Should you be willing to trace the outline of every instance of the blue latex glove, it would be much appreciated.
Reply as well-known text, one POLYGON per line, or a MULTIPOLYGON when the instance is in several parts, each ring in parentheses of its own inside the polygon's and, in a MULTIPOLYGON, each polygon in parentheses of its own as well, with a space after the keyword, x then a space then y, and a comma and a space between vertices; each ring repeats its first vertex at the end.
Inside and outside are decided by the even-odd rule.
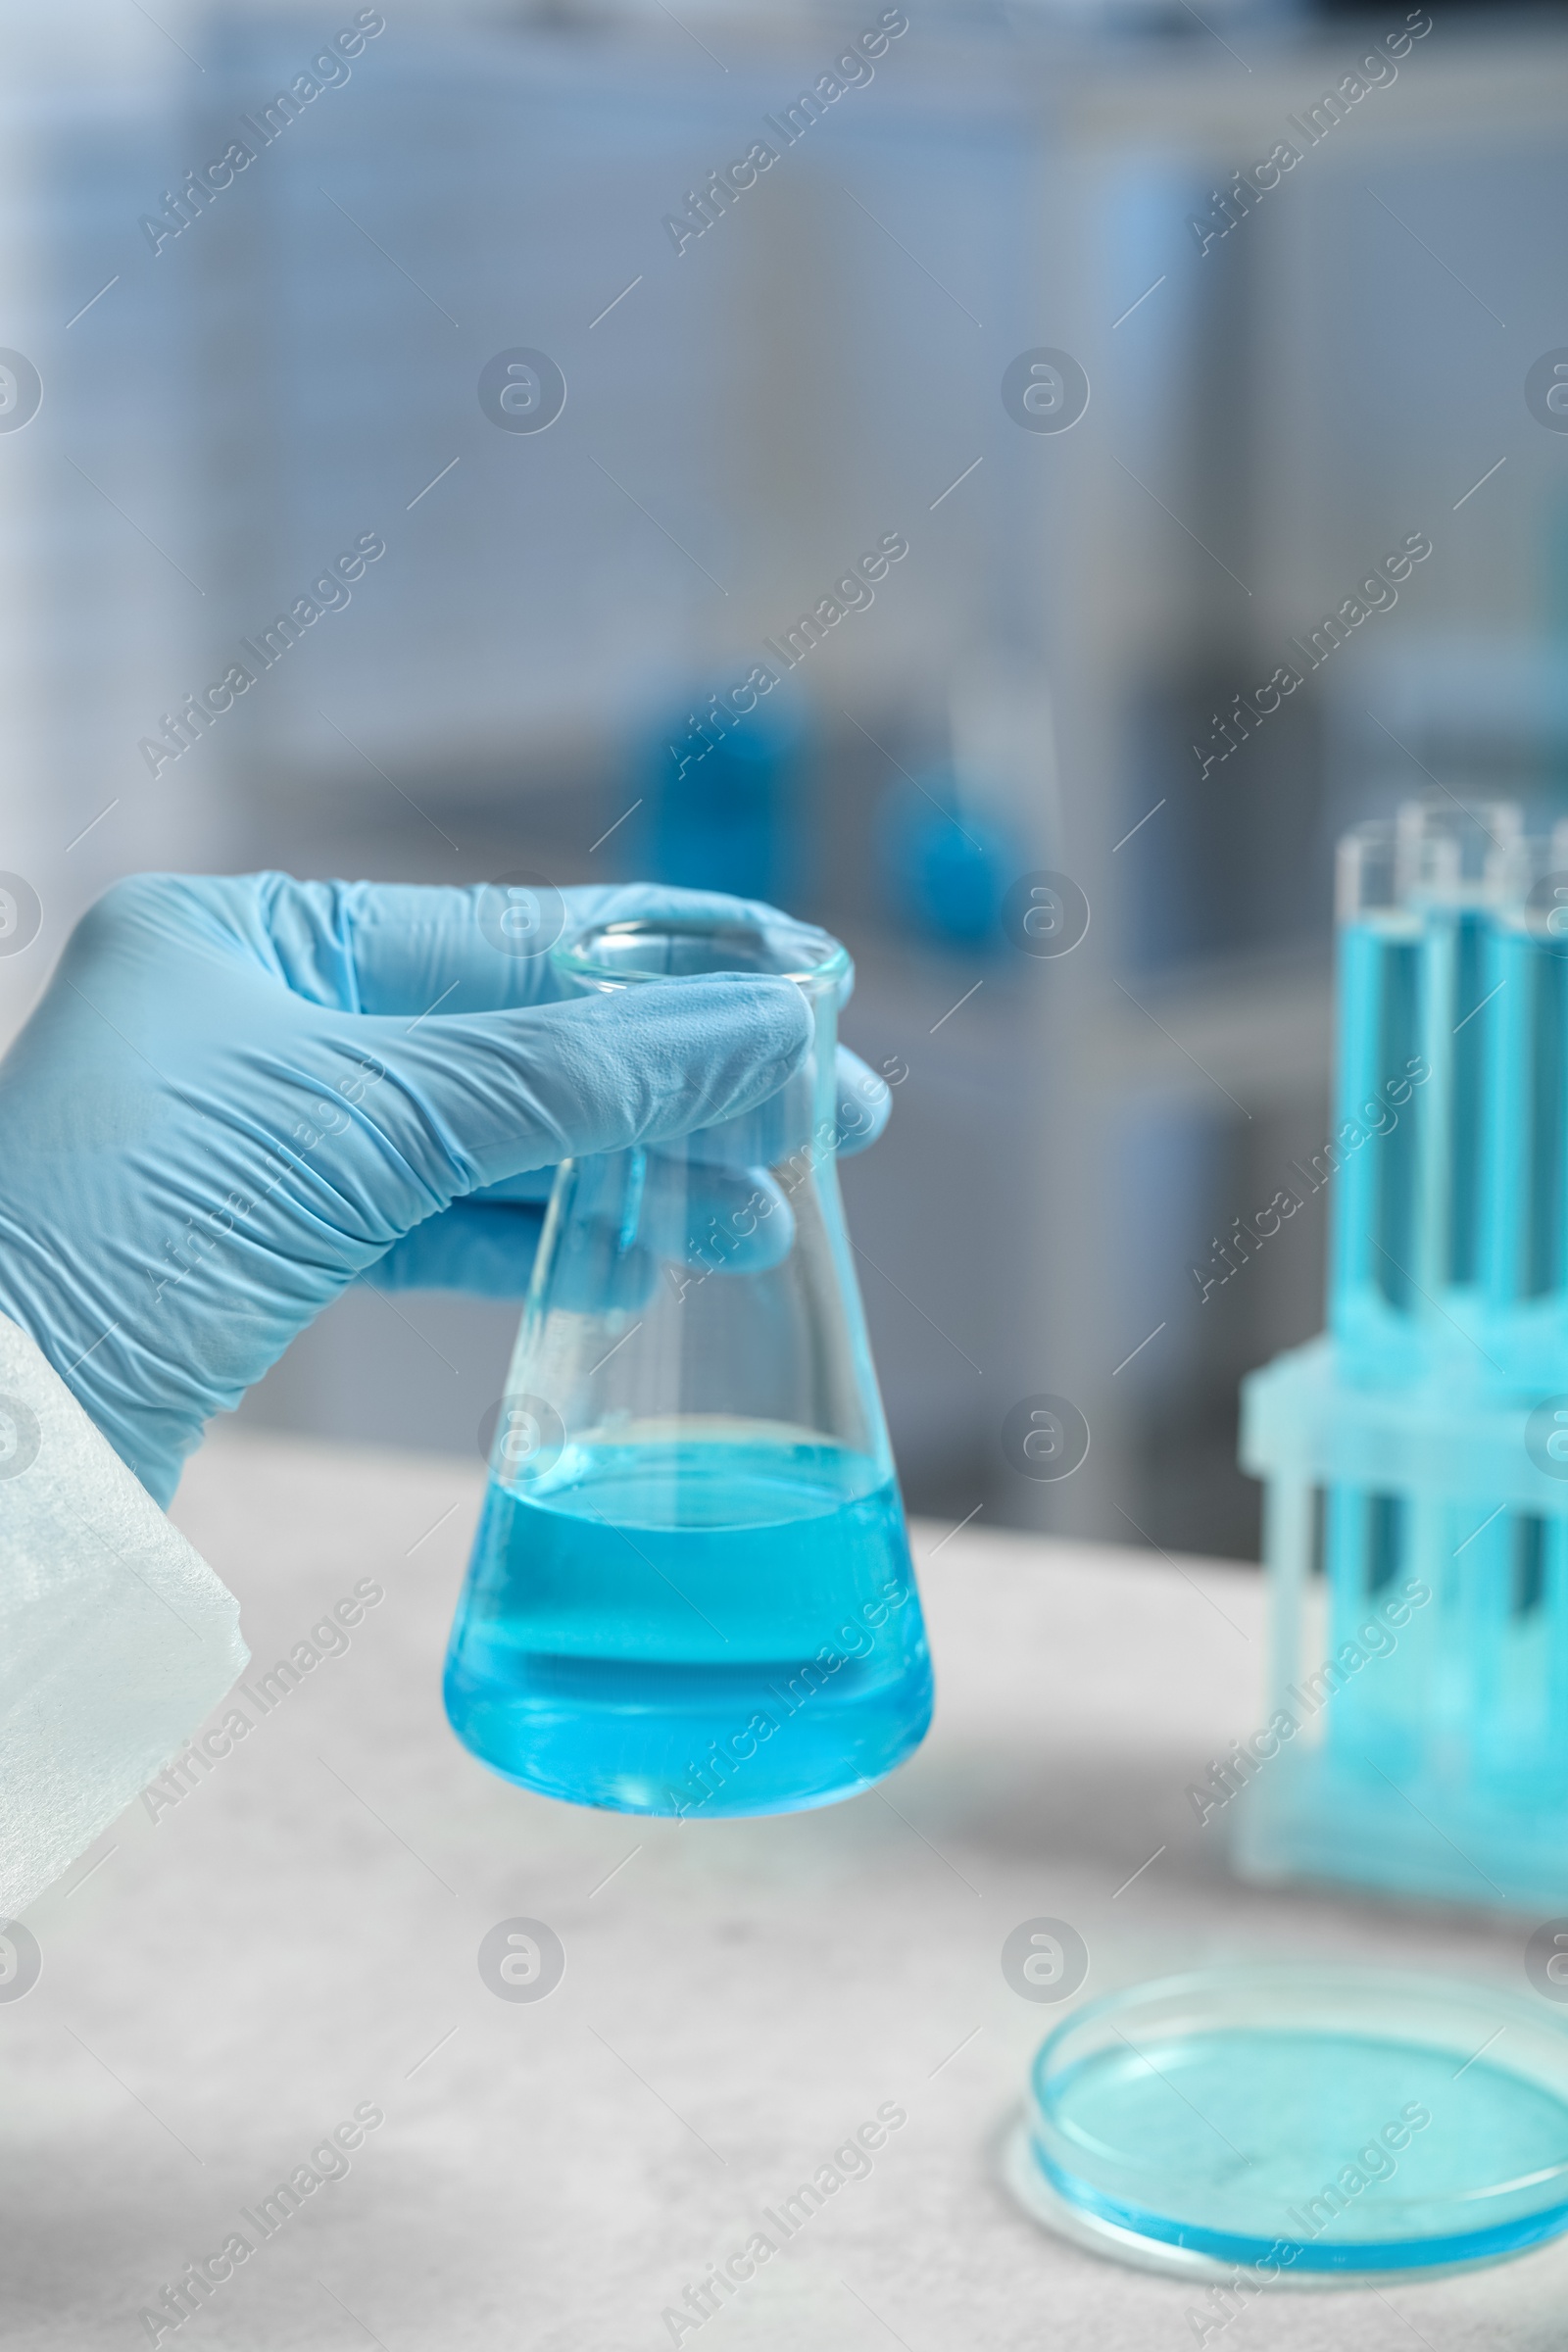
MULTIPOLYGON (((143 875, 115 885, 75 928, 46 993, 0 1066, 0 1308, 31 1335, 111 1444, 162 1504, 213 1413, 231 1409, 301 1330, 352 1281, 521 1294, 555 1161, 672 1140, 752 1110, 778 1093, 808 1054, 811 1025, 803 994, 785 979, 714 976, 655 982, 608 996, 561 998, 549 956, 509 952, 479 916, 494 892, 297 881, 269 874, 229 878, 143 875)), ((693 911, 746 918, 758 909, 710 895, 636 886, 564 892, 566 925, 693 911)), ((854 1056, 840 1057, 840 1127, 848 1150, 871 1141, 885 1120, 887 1092, 854 1056)), ((717 1168, 717 1200, 756 1172, 717 1168)))

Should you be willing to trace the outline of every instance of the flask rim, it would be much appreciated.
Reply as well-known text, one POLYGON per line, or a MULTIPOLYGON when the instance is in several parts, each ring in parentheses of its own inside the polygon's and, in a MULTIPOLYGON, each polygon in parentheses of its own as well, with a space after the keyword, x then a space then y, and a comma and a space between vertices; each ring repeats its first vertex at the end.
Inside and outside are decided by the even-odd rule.
POLYGON ((576 985, 607 993, 627 986, 694 976, 778 977, 791 980, 812 998, 833 994, 842 1001, 854 968, 847 949, 827 932, 789 916, 681 914, 597 919, 555 945, 549 955, 558 974, 576 985), (662 953, 651 946, 649 967, 603 954, 606 943, 632 950, 639 939, 665 943, 662 953), (712 960, 671 966, 669 952, 673 943, 710 947, 712 960))

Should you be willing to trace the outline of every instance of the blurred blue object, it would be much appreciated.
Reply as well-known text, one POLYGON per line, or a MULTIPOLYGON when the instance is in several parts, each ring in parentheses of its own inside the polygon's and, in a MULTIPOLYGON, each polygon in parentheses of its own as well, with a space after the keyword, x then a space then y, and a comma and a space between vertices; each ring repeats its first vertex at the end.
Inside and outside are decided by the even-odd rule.
POLYGON ((878 822, 878 858, 886 896, 897 918, 926 941, 968 952, 989 947, 999 939, 1002 903, 1008 884, 1029 861, 1011 827, 959 805, 960 787, 952 770, 944 769, 891 788, 881 804, 878 822))
POLYGON ((805 876, 804 786, 809 729, 800 708, 776 692, 745 713, 737 713, 728 695, 708 692, 665 713, 640 742, 634 773, 644 802, 635 842, 639 869, 662 881, 785 904, 799 895, 805 876))

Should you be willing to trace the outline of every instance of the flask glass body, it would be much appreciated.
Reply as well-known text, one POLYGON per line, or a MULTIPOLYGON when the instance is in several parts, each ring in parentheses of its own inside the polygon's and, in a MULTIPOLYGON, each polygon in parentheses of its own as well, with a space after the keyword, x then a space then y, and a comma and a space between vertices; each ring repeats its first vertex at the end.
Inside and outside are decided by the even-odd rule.
POLYGON ((492 1450, 490 1482, 445 1672, 448 1715, 466 1745, 504 1776, 572 1802, 698 1819, 787 1811, 833 1801, 877 1781, 917 1744, 930 1719, 931 1680, 922 1618, 838 1188, 837 1014, 853 977, 847 953, 826 935, 783 919, 602 924, 553 951, 572 987, 609 992, 692 973, 766 973, 790 978, 808 997, 814 1032, 807 1063, 767 1104, 677 1143, 564 1162, 556 1178, 492 1450))

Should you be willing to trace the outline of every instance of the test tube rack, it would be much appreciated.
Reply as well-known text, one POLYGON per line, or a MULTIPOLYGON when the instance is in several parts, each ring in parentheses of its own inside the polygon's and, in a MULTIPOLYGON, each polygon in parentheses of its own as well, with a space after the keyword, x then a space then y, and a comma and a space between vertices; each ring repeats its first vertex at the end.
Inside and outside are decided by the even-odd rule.
POLYGON ((1471 807, 1435 795, 1355 829, 1340 843, 1337 879, 1338 1025, 1327 1332, 1244 1382, 1241 1463, 1263 1482, 1271 1647, 1268 1722, 1214 1768, 1212 1802, 1234 1812, 1233 1857, 1245 1877, 1338 1882, 1397 1895, 1568 1912, 1568 828, 1534 839, 1509 802, 1471 807))

